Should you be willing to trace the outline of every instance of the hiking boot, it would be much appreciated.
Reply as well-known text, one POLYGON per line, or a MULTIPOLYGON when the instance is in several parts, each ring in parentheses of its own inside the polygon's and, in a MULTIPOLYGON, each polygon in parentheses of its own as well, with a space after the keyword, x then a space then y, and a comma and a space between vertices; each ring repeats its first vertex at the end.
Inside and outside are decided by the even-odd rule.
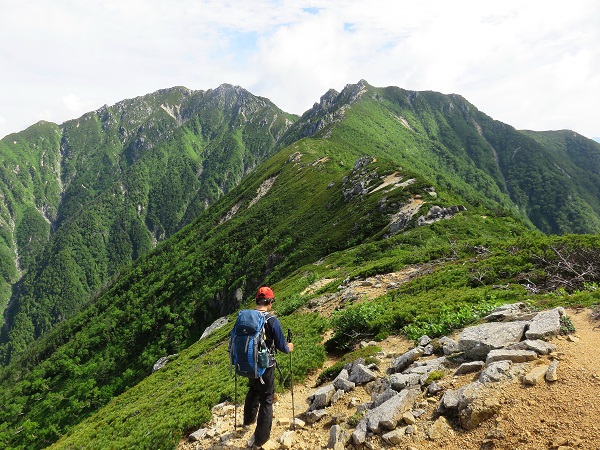
MULTIPOLYGON (((249 439, 247 445, 247 447, 254 449, 255 447, 255 434, 252 434, 249 439)), ((257 447, 255 448, 259 448, 261 447, 257 447)))

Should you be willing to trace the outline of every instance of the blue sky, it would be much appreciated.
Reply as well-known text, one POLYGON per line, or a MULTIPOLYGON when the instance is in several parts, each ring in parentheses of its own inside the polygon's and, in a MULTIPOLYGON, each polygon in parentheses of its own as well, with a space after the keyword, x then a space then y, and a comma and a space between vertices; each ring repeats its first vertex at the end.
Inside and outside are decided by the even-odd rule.
POLYGON ((338 90, 363 78, 373 85, 460 94, 488 115, 523 130, 571 129, 588 137, 600 137, 600 12, 598 0, 540 1, 423 0, 418 2, 401 0, 340 1, 268 0, 238 1, 216 0, 104 0, 100 3, 81 0, 0 0, 0 137, 23 129, 40 120, 62 123, 105 105, 177 85, 203 91, 227 83, 239 85, 258 95, 267 97, 284 110, 301 115, 330 88, 338 90))

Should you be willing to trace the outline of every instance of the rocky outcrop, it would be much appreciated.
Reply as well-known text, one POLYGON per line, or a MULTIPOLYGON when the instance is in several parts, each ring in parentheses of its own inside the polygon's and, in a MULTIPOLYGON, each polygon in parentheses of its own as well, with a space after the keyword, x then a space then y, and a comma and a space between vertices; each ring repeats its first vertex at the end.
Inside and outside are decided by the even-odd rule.
MULTIPOLYGON (((374 364, 368 364, 361 358, 345 365, 332 383, 319 387, 307 398, 308 408, 300 415, 306 424, 298 417, 293 419, 300 431, 310 434, 312 427, 329 428, 329 441, 319 441, 319 448, 341 449, 411 448, 411 444, 424 439, 442 442, 453 437, 456 425, 465 430, 471 430, 497 415, 504 400, 501 396, 506 383, 521 382, 525 386, 555 382, 558 378, 558 361, 553 353, 556 347, 543 339, 525 339, 527 332, 533 327, 536 335, 553 336, 545 331, 555 324, 556 310, 532 314, 521 305, 509 305, 486 316, 491 322, 465 328, 456 341, 448 337, 433 339, 423 336, 415 347, 398 355, 378 354, 376 360, 380 363, 387 359, 387 373, 374 364), (354 421, 349 429, 350 419, 341 418, 333 405, 342 401, 354 421), (357 390, 371 395, 370 401, 361 401, 351 396, 357 390), (454 383, 457 378, 463 379, 455 388, 454 383)), ((217 421, 214 427, 200 430, 191 435, 189 439, 214 440, 221 426, 217 421)), ((274 441, 277 448, 292 448, 297 435, 287 431, 274 441)), ((234 406, 223 404, 212 410, 217 419, 234 406)), ((277 419, 279 425, 293 426, 290 420, 277 419)), ((225 443, 230 437, 226 434, 219 439, 225 443)), ((214 446, 209 449, 230 448, 214 446)))
POLYGON ((456 214, 462 211, 466 211, 466 207, 462 205, 453 206, 445 208, 435 205, 430 208, 427 214, 418 217, 417 222, 417 226, 429 225, 441 220, 451 218, 456 214))
POLYGON ((178 357, 178 354, 172 354, 158 359, 153 366, 152 370, 152 374, 153 373, 163 368, 172 360, 178 357))
POLYGON ((200 338, 200 340, 201 340, 207 337, 215 331, 221 328, 227 324, 229 320, 227 317, 221 317, 213 322, 210 326, 206 328, 200 338))

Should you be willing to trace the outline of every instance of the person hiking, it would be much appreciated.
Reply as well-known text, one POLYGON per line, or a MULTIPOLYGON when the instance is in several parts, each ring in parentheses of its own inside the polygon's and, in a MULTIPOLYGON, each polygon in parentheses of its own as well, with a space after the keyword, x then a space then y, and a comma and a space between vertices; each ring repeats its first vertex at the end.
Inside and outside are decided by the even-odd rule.
POLYGON ((275 385, 275 368, 276 362, 273 355, 275 349, 287 354, 293 351, 294 347, 293 343, 286 341, 279 319, 270 312, 275 299, 273 291, 270 287, 264 286, 258 289, 256 296, 256 310, 266 315, 265 331, 267 348, 270 350, 268 367, 260 378, 249 378, 249 389, 244 402, 244 415, 243 426, 250 426, 256 421, 255 431, 248 441, 248 446, 253 448, 258 449, 269 440, 272 426, 273 414, 273 401, 275 385))

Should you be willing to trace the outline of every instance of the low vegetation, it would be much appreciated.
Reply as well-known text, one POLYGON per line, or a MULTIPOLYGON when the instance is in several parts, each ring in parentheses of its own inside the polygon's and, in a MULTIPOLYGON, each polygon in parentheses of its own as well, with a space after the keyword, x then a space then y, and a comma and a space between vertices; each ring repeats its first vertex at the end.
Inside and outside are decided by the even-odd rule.
MULTIPOLYGON (((115 183, 92 200, 77 183, 60 211, 76 213, 69 226, 82 225, 75 234, 56 232, 53 249, 33 249, 24 261, 55 261, 38 269, 19 283, 24 298, 39 299, 39 312, 25 317, 3 349, 6 366, 0 368, 0 444, 10 449, 145 448, 174 449, 183 435, 209 421, 213 404, 235 399, 235 383, 229 372, 226 344, 230 324, 199 341, 202 331, 216 319, 252 305, 252 295, 260 284, 270 284, 276 292, 275 308, 284 326, 294 333, 293 378, 297 381, 319 372, 328 352, 341 361, 320 374, 320 380, 331 379, 349 359, 371 356, 376 347, 356 351, 359 340, 379 340, 396 333, 412 339, 441 336, 478 320, 497 305, 521 300, 537 308, 559 305, 596 306, 600 304, 599 235, 548 236, 539 231, 566 232, 572 222, 578 231, 598 231, 595 204, 584 201, 577 186, 562 187, 560 166, 574 178, 587 174, 578 162, 566 160, 564 147, 559 145, 548 163, 541 142, 494 121, 457 96, 365 87, 364 100, 346 106, 352 87, 340 94, 340 104, 314 109, 290 129, 286 146, 237 183, 264 155, 249 155, 242 148, 265 149, 273 139, 243 125, 241 116, 225 117, 213 108, 205 119, 194 119, 177 131, 149 127, 144 135, 155 140, 162 131, 174 139, 152 148, 130 144, 126 161, 154 161, 136 178, 143 200, 143 224, 135 206, 124 223, 108 213, 121 204, 121 185, 115 183), (314 300, 336 294, 344 282, 400 271, 409 267, 415 269, 414 277, 373 299, 353 298, 343 303, 327 318, 311 311, 314 300), (187 168, 211 168, 213 175, 203 178, 210 207, 200 214, 205 198, 188 198, 187 168), (421 209, 393 234, 389 221, 407 202, 420 200, 421 209), (450 217, 419 227, 418 217, 436 207, 445 208, 465 206, 450 217), (56 296, 64 285, 70 314, 48 297, 34 295, 45 288, 56 296), (536 179, 548 172, 542 193, 526 176, 530 167, 537 167, 536 179), (374 192, 390 175, 411 183, 374 192), (153 363, 160 357, 178 354, 165 368, 151 374, 153 363), (226 151, 239 165, 223 167, 218 150, 226 151), (106 216, 77 212, 87 202, 106 216), (257 202, 257 192, 269 180, 275 182, 257 202), (213 158, 194 152, 212 146, 213 158), (173 173, 154 179, 164 167, 173 167, 173 173), (43 335, 30 346, 27 339, 42 330, 43 335), (104 253, 104 238, 117 253, 104 253), (108 222, 116 229, 97 233, 108 222), (498 162, 493 158, 490 142, 499 153, 498 162), (562 190, 555 205, 552 199, 558 188, 562 190), (166 166, 153 158, 168 158, 166 166), (567 191, 574 201, 565 205, 567 191), (220 125, 209 134, 210 123, 220 125), (164 202, 173 208, 160 210, 164 202)), ((89 140, 114 119, 110 108, 90 115, 78 139, 89 140)), ((30 236, 44 237, 49 227, 16 206, 30 236)), ((18 271, 2 260, 3 292, 9 292, 18 271)), ((268 133, 284 134, 284 114, 263 122, 265 110, 258 123, 273 124, 268 133)), ((287 358, 281 354, 282 388, 291 377, 287 358)), ((115 164, 108 146, 100 153, 115 164)), ((69 160, 68 174, 75 170, 75 161, 69 160)), ((243 398, 244 384, 238 388, 238 399, 243 398)))

